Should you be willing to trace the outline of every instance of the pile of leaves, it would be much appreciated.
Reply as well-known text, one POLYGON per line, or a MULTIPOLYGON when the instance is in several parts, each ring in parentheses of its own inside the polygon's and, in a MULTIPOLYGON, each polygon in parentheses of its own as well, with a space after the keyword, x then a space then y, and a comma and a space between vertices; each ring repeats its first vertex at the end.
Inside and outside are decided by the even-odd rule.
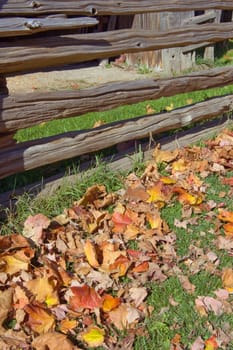
MULTIPOLYGON (((162 209, 172 205, 178 201, 182 206, 182 220, 175 218, 174 225, 186 229, 190 225, 198 225, 198 217, 206 212, 206 219, 214 222, 215 248, 226 251, 229 257, 233 255, 233 212, 226 209, 224 202, 224 194, 220 192, 221 202, 206 199, 207 185, 204 180, 209 174, 216 173, 229 188, 229 198, 233 193, 233 177, 225 177, 233 167, 233 133, 226 130, 213 140, 207 142, 203 145, 168 151, 161 150, 159 146, 154 150, 153 159, 140 177, 132 172, 125 180, 125 187, 116 193, 107 193, 104 185, 97 184, 87 189, 86 194, 60 215, 51 219, 40 213, 28 217, 24 224, 23 232, 0 237, 0 349, 45 350, 61 349, 65 350, 94 348, 107 349, 133 349, 136 336, 149 336, 143 322, 153 314, 153 306, 147 303, 151 284, 160 284, 173 276, 177 276, 184 291, 191 294, 195 292, 195 285, 189 281, 188 275, 194 275, 200 271, 205 270, 221 278, 222 287, 215 291, 215 296, 199 295, 195 302, 196 312, 203 318, 211 312, 218 316, 224 313, 231 315, 233 310, 233 267, 219 268, 220 260, 216 252, 191 245, 188 255, 178 256, 176 246, 177 237, 161 214, 162 209), (181 263, 185 264, 188 274, 181 267, 181 263)), ((197 338, 192 345, 192 350, 202 350, 227 349, 233 340, 233 329, 223 330, 210 329, 212 334, 208 339, 197 338)), ((178 331, 170 343, 171 350, 180 350, 185 349, 178 331)), ((171 298, 170 303, 176 307, 176 301, 171 298)), ((200 232, 200 238, 207 233, 200 232)))

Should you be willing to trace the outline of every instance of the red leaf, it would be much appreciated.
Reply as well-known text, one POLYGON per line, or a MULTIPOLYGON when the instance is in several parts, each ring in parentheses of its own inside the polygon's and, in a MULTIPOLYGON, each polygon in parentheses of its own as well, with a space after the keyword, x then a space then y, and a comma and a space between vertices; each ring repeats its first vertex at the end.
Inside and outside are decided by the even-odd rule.
POLYGON ((87 285, 85 285, 81 287, 71 287, 71 290, 74 296, 70 297, 69 301, 71 308, 75 311, 80 308, 83 308, 92 309, 101 307, 102 303, 102 299, 96 291, 92 288, 87 285))

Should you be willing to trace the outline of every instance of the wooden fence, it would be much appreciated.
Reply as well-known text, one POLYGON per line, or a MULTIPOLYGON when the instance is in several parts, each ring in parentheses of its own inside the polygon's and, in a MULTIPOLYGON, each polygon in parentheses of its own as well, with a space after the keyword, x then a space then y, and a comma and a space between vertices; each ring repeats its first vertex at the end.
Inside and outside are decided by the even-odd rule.
POLYGON ((233 1, 179 0, 168 0, 164 2, 157 0, 123 1, 91 1, 65 1, 43 0, 28 1, 24 0, 0 0, 0 150, 0 179, 16 173, 106 148, 124 141, 135 140, 188 125, 193 122, 211 119, 231 111, 233 107, 233 95, 224 96, 178 109, 171 112, 145 116, 100 126, 92 130, 77 131, 29 142, 15 144, 13 138, 15 132, 20 129, 56 119, 82 115, 87 112, 107 110, 117 106, 155 99, 164 96, 233 84, 233 69, 229 67, 212 69, 174 78, 137 80, 132 82, 112 83, 97 87, 74 91, 35 92, 26 94, 9 95, 6 84, 7 75, 39 70, 45 68, 117 56, 121 54, 180 47, 184 50, 201 43, 213 44, 233 37, 233 23, 207 23, 200 26, 195 24, 195 20, 182 27, 160 32, 156 31, 128 29, 82 34, 76 34, 76 29, 97 25, 95 16, 110 15, 125 15, 169 11, 214 10, 233 10, 233 1))

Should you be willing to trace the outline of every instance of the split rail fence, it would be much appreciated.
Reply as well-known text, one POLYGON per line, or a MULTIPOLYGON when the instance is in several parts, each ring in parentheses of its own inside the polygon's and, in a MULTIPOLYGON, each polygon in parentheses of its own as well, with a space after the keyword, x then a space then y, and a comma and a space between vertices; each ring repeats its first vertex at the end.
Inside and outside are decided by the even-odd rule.
POLYGON ((88 112, 108 110, 121 105, 130 104, 177 94, 233 84, 233 69, 229 67, 211 69, 182 76, 163 79, 148 79, 126 82, 106 84, 98 87, 72 91, 39 92, 15 94, 8 94, 6 79, 8 75, 17 74, 70 64, 112 57, 127 53, 131 53, 168 48, 187 47, 205 42, 211 44, 233 38, 233 23, 207 23, 197 26, 194 21, 182 27, 162 32, 128 29, 82 34, 77 34, 77 28, 95 26, 98 22, 95 16, 110 15, 125 15, 154 12, 204 10, 233 10, 233 0, 217 0, 213 1, 199 0, 169 0, 111 1, 94 1, 17 0, 0 0, 0 179, 16 173, 20 172, 103 149, 125 141, 140 139, 188 125, 192 123, 217 117, 233 110, 233 94, 194 104, 166 113, 148 115, 104 125, 91 130, 77 131, 33 141, 15 144, 13 138, 17 130, 53 120, 83 115, 88 112))

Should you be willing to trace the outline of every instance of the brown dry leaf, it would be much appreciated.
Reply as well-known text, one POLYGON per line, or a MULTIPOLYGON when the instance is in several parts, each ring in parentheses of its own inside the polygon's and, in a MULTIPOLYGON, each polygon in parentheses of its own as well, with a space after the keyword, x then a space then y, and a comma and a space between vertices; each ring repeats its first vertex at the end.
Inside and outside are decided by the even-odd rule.
POLYGON ((23 309, 25 305, 29 304, 29 300, 26 294, 24 289, 22 289, 18 284, 16 287, 15 285, 13 298, 14 304, 14 308, 17 309, 23 309))
POLYGON ((128 329, 136 322, 140 319, 140 315, 137 309, 132 307, 130 304, 124 303, 126 304, 122 304, 117 308, 109 313, 109 316, 111 321, 114 325, 114 326, 120 330, 128 329))
POLYGON ((49 276, 45 276, 43 277, 39 277, 35 279, 29 281, 25 283, 26 288, 31 291, 35 297, 35 300, 41 303, 45 302, 48 307, 50 307, 59 304, 59 300, 58 295, 56 289, 56 280, 54 280, 48 277, 49 276))
POLYGON ((223 286, 229 293, 233 293, 233 269, 231 268, 225 268, 222 273, 222 280, 223 286))
POLYGON ((28 247, 30 247, 28 240, 26 238, 19 234, 12 234, 10 235, 4 236, 0 236, 0 252, 5 252, 5 254, 7 250, 20 249, 28 247))
POLYGON ((166 150, 162 150, 160 149, 160 145, 158 145, 155 149, 153 153, 153 156, 157 164, 158 163, 166 162, 168 163, 176 159, 179 153, 179 150, 177 149, 173 151, 166 150))
POLYGON ((148 293, 145 287, 134 287, 129 289, 129 295, 132 300, 133 300, 136 307, 139 307, 143 301, 144 301, 148 294, 148 293))
POLYGON ((24 223, 23 235, 26 237, 31 239, 37 244, 39 243, 42 237, 43 231, 43 230, 48 228, 50 224, 50 220, 45 216, 42 214, 38 214, 34 216, 29 216, 24 223))
MULTIPOLYGON (((11 254, 0 257, 0 262, 3 262, 5 266, 3 268, 4 272, 5 272, 11 275, 15 274, 22 271, 27 271, 29 267, 30 258, 26 255, 23 250, 20 250, 13 254, 11 254)), ((24 248, 27 249, 31 249, 29 248, 24 248)))
POLYGON ((63 334, 56 332, 48 332, 45 334, 43 334, 37 337, 33 340, 31 345, 37 350, 56 350, 60 349, 65 350, 78 350, 78 348, 72 344, 70 340, 68 340, 66 336, 63 334))
POLYGON ((5 330, 2 326, 3 323, 6 318, 7 318, 8 314, 12 308, 13 300, 13 288, 9 288, 3 291, 0 291, 0 306, 1 304, 0 311, 0 331, 2 334, 2 331, 5 332, 5 330))
POLYGON ((86 240, 84 246, 84 252, 86 256, 88 262, 91 266, 95 268, 99 267, 99 264, 96 249, 94 243, 89 240, 86 240))
POLYGON ((24 306, 24 310, 28 315, 28 319, 27 324, 35 333, 42 334, 46 333, 54 329, 55 327, 55 320, 54 316, 49 313, 46 309, 40 306, 32 304, 31 304, 24 306))
POLYGON ((207 296, 204 297, 200 296, 195 300, 196 307, 198 312, 202 315, 208 314, 208 312, 212 311, 215 315, 219 316, 224 312, 223 305, 221 301, 211 297, 207 296))

